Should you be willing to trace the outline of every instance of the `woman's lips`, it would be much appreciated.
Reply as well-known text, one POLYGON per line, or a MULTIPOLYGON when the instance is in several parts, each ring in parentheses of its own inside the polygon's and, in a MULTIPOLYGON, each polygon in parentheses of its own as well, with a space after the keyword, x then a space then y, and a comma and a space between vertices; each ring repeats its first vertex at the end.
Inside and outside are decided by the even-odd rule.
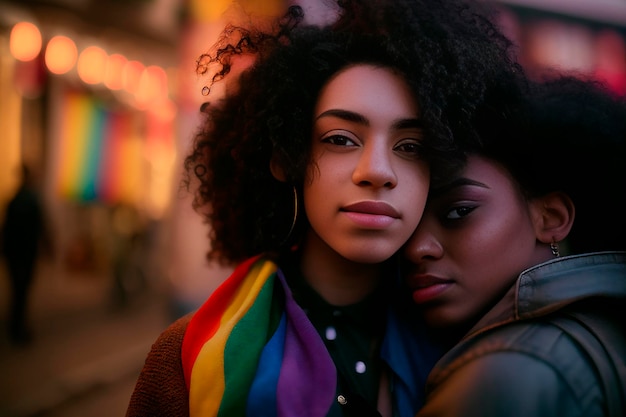
POLYGON ((412 297, 415 303, 420 304, 430 301, 436 298, 453 284, 453 281, 429 275, 412 275, 407 281, 407 285, 413 290, 412 297))
POLYGON ((343 206, 340 211, 346 214, 347 217, 357 224, 363 227, 377 229, 383 229, 388 227, 396 220, 402 218, 395 208, 387 203, 376 201, 363 201, 343 206))

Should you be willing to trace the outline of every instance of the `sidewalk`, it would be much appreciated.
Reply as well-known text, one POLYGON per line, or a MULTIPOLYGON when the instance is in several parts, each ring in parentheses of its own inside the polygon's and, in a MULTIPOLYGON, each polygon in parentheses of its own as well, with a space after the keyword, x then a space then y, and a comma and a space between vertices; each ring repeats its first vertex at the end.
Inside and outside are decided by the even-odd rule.
MULTIPOLYGON (((33 332, 33 342, 27 346, 19 347, 9 344, 6 334, 8 299, 8 284, 5 274, 4 264, 0 263, 0 349, 0 417, 53 416, 58 409, 79 401, 96 390, 104 391, 113 384, 122 384, 127 393, 116 395, 129 399, 134 380, 139 372, 150 346, 171 320, 165 293, 155 288, 140 295, 124 308, 114 308, 111 301, 111 279, 105 275, 70 276, 58 272, 54 265, 46 264, 40 265, 32 293, 30 316, 33 332)), ((123 410, 114 411, 105 405, 102 416, 123 415, 123 410)))

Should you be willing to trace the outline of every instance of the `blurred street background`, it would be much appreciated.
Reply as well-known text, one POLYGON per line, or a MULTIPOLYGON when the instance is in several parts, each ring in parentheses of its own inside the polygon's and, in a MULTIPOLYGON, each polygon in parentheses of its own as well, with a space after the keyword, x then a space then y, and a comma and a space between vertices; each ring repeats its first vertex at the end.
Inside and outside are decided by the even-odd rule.
MULTIPOLYGON (((114 299, 110 281, 105 275, 97 274, 67 276, 58 272, 50 261, 44 260, 38 265, 39 269, 31 294, 30 324, 33 339, 26 344, 17 346, 9 342, 3 333, 0 338, 0 416, 103 416, 123 416, 135 381, 148 349, 167 323, 169 315, 166 294, 157 288, 136 295, 123 306, 114 299)), ((1 294, 0 306, 4 312, 8 306, 7 277, 0 273, 1 294)), ((5 329, 7 323, 3 317, 0 323, 5 329)))
MULTIPOLYGON (((196 308, 228 274, 230 269, 205 264, 208 227, 192 209, 190 196, 181 188, 182 163, 199 122, 199 107, 208 98, 201 93, 209 79, 195 73, 196 59, 211 47, 225 23, 243 19, 244 12, 266 17, 281 14, 292 0, 0 0, 0 226, 4 237, 0 249, 0 417, 123 416, 137 376, 152 343, 171 321, 196 308), (26 277, 19 288, 25 298, 23 321, 14 308, 13 276, 26 277), (24 254, 31 234, 38 250, 31 261, 14 253, 24 254)), ((519 59, 532 77, 556 70, 602 79, 616 94, 626 94, 626 0, 488 0, 499 12, 499 22, 517 46, 519 59)), ((322 24, 333 16, 326 0, 300 0, 310 21, 322 24)), ((219 85, 211 93, 211 99, 220 94, 219 85)))

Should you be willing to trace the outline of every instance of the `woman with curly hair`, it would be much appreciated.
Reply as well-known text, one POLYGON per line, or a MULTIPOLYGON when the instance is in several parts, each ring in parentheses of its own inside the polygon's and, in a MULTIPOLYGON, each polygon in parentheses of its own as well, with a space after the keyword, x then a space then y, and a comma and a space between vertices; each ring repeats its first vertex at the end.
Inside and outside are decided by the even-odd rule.
POLYGON ((419 316, 455 345, 438 362, 428 379, 426 404, 417 415, 421 417, 468 416, 626 416, 626 330, 623 317, 626 298, 626 219, 621 215, 626 189, 626 98, 613 96, 601 83, 561 75, 532 87, 527 103, 503 108, 485 119, 487 127, 481 145, 464 147, 468 161, 447 182, 433 187, 421 221, 405 249, 407 282, 419 316), (492 129, 498 123, 503 129, 492 129))
POLYGON ((406 242, 420 220, 431 177, 435 179, 455 165, 454 142, 473 139, 472 116, 491 84, 512 85, 522 71, 509 55, 509 43, 483 11, 455 1, 340 1, 338 20, 326 26, 304 25, 302 9, 294 5, 272 30, 229 25, 212 53, 198 59, 198 72, 211 75, 207 91, 218 81, 229 80, 226 97, 203 106, 205 120, 185 161, 190 186, 195 187, 195 207, 211 226, 209 259, 235 266, 235 271, 197 311, 178 320, 161 335, 150 352, 132 396, 127 415, 228 416, 413 416, 421 405, 425 377, 440 354, 439 348, 397 314, 393 296, 399 284, 394 254, 406 242), (229 72, 240 58, 253 57, 253 63, 231 81, 229 72))

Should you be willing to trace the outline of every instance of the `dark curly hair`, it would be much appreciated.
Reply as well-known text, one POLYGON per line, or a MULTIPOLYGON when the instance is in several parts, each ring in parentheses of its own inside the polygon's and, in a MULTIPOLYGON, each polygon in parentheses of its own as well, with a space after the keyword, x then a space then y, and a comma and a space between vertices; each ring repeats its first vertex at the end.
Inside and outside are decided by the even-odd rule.
POLYGON ((336 21, 324 27, 303 24, 303 10, 295 5, 269 30, 252 27, 228 26, 211 52, 198 58, 198 73, 208 75, 208 89, 228 75, 236 58, 247 55, 254 56, 254 63, 240 74, 236 81, 236 88, 219 101, 203 105, 204 121, 195 138, 191 152, 185 159, 186 185, 195 189, 194 206, 211 226, 209 259, 232 264, 259 253, 280 253, 298 242, 307 223, 305 216, 299 216, 295 230, 290 234, 293 212, 293 186, 299 191, 303 183, 309 159, 313 110, 319 92, 332 75, 349 65, 367 63, 393 68, 405 77, 417 100, 425 124, 424 157, 431 161, 433 179, 463 156, 455 148, 455 142, 479 140, 472 127, 473 114, 488 88, 495 83, 506 85, 524 73, 512 56, 512 44, 498 29, 485 9, 475 3, 466 3, 454 0, 338 0, 340 14, 336 21), (287 181, 282 183, 274 178, 269 169, 271 159, 281 167, 287 181))
MULTIPOLYGON (((499 132, 506 140, 485 135, 482 146, 472 150, 490 157, 505 166, 512 174, 528 198, 539 197, 551 192, 560 191, 569 195, 575 206, 575 221, 566 241, 568 252, 574 254, 607 250, 626 250, 626 218, 620 214, 626 194, 626 97, 615 95, 602 82, 579 75, 561 75, 557 73, 531 84, 521 104, 509 107, 500 123, 505 128, 499 132)), ((489 122, 493 127, 493 118, 489 122)))

